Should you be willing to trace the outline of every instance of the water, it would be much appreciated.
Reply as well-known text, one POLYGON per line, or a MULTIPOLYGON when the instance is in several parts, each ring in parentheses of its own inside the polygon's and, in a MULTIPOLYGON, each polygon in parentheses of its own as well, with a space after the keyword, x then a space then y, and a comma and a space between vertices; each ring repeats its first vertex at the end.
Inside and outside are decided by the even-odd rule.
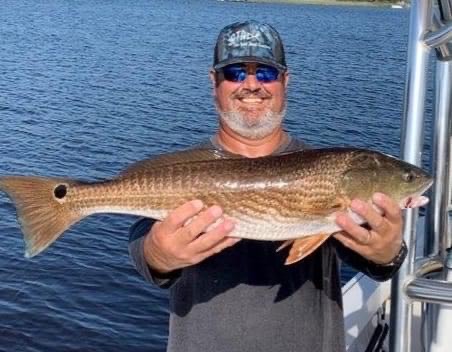
MULTIPOLYGON (((0 130, 0 174, 31 174, 68 176, 92 180, 111 177, 128 164, 147 156, 188 146, 212 134, 216 125, 208 73, 214 41, 219 30, 231 22, 252 18, 269 22, 279 30, 285 42, 288 63, 291 69, 287 129, 315 146, 352 145, 398 154, 409 12, 389 9, 232 3, 202 0, 197 1, 163 0, 125 2, 94 0, 63 2, 49 0, 35 1, 4 1, 0 9, 0 108, 2 124, 0 130)), ((127 250, 127 231, 135 218, 120 216, 97 216, 86 219, 68 232, 43 255, 27 260, 23 258, 23 243, 10 202, 1 194, 0 199, 1 252, 0 257, 0 351, 164 351, 167 332, 167 293, 145 284, 130 265, 127 250)))

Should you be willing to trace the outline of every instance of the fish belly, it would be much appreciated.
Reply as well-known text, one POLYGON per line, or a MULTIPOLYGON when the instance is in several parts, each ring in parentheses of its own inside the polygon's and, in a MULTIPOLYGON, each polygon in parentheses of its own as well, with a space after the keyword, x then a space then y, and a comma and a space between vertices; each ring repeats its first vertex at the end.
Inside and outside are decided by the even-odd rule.
MULTIPOLYGON (((333 233, 341 230, 335 223, 334 216, 324 217, 320 217, 312 219, 277 217, 273 215, 266 217, 257 217, 241 214, 234 214, 230 216, 225 215, 234 221, 236 225, 230 236, 247 239, 273 241, 277 241, 295 239, 313 235, 320 233, 333 233)), ((118 206, 98 206, 86 210, 85 214, 86 216, 98 213, 107 213, 126 214, 147 217, 158 220, 165 219, 170 210, 162 209, 141 208, 118 206)))
POLYGON ((113 214, 123 214, 141 216, 150 218, 158 220, 163 220, 168 214, 170 210, 162 209, 144 208, 129 206, 119 206, 110 205, 106 206, 100 206, 85 208, 82 212, 84 216, 88 216, 94 214, 108 213, 113 214))
POLYGON ((245 215, 236 217, 236 225, 230 236, 248 239, 259 240, 275 241, 295 239, 318 234, 330 234, 341 230, 336 224, 333 217, 312 219, 286 218, 281 217, 261 218, 250 217, 245 215))

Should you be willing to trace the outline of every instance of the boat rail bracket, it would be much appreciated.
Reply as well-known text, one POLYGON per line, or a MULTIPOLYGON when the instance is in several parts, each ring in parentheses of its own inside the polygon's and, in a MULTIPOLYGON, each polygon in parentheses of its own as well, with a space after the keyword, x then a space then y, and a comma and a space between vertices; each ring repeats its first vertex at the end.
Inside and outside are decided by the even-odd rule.
POLYGON ((427 303, 452 305, 452 282, 450 281, 433 278, 428 278, 434 273, 436 277, 439 273, 446 271, 452 271, 452 252, 448 251, 447 259, 444 265, 443 265, 438 257, 432 258, 422 262, 422 263, 416 271, 416 275, 411 279, 407 280, 405 287, 405 294, 410 301, 418 301, 427 303))

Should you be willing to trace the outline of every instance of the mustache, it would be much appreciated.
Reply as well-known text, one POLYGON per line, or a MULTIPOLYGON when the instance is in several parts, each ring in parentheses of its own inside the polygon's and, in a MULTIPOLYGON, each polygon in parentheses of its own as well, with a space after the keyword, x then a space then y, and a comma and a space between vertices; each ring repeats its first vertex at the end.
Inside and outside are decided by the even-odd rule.
POLYGON ((246 89, 242 89, 237 92, 233 94, 233 98, 240 99, 251 98, 255 98, 266 99, 271 98, 271 94, 267 92, 262 89, 255 90, 251 90, 244 88, 246 89))

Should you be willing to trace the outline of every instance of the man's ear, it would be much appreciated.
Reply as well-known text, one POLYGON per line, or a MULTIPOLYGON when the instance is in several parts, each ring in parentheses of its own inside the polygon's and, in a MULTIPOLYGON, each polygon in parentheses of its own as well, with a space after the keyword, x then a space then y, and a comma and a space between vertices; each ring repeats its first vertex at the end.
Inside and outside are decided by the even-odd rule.
POLYGON ((283 74, 282 79, 285 89, 287 89, 288 84, 289 80, 289 73, 287 69, 283 74))
POLYGON ((212 84, 212 88, 213 96, 216 96, 216 88, 218 84, 217 76, 216 71, 212 68, 209 72, 209 77, 212 84))

